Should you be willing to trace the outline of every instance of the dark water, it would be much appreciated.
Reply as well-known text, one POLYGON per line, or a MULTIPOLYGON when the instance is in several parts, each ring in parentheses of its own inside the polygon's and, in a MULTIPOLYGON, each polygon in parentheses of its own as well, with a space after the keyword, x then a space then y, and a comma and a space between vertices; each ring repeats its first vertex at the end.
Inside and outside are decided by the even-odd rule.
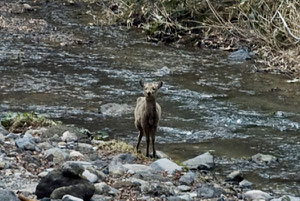
POLYGON ((2 37, 0 49, 0 109, 2 114, 13 111, 34 111, 56 119, 95 131, 104 129, 108 130, 112 137, 125 140, 133 144, 136 142, 137 131, 133 124, 133 109, 137 97, 143 95, 137 81, 142 78, 153 81, 163 80, 164 84, 159 94, 158 101, 162 107, 163 115, 157 139, 158 148, 168 154, 176 161, 182 161, 209 151, 216 157, 217 167, 216 171, 220 176, 225 175, 236 169, 244 171, 247 179, 255 183, 257 188, 280 194, 287 193, 300 196, 300 177, 298 173, 300 166, 300 138, 299 134, 300 110, 299 106, 300 97, 299 84, 286 82, 288 78, 283 76, 258 73, 253 73, 253 63, 229 63, 226 58, 226 53, 222 52, 153 44, 145 42, 141 34, 118 27, 90 27, 75 23, 71 23, 60 30, 71 30, 76 35, 94 42, 88 44, 64 46, 49 42, 37 42, 26 38, 6 40, 2 37), (248 159, 257 153, 270 154, 279 158, 279 163, 269 166, 256 164, 248 159), (122 104, 126 111, 119 116, 115 113, 111 116, 99 111, 100 106, 108 103, 122 104))

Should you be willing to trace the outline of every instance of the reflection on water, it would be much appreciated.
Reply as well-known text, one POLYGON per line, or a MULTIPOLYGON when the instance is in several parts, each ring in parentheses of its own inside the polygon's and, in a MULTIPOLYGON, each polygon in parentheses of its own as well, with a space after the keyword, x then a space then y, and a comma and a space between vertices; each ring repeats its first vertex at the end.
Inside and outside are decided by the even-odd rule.
POLYGON ((110 29, 104 28, 96 33, 93 29, 85 27, 83 34, 95 41, 92 45, 68 47, 56 47, 44 44, 37 45, 20 41, 11 42, 5 41, 5 47, 11 54, 2 54, 0 58, 0 108, 2 112, 17 111, 35 111, 63 121, 94 130, 109 129, 114 137, 135 143, 137 134, 133 124, 133 114, 127 113, 119 117, 110 117, 99 112, 100 105, 108 103, 126 104, 133 108, 137 97, 143 95, 138 83, 139 78, 164 81, 164 85, 160 92, 158 100, 163 110, 163 116, 157 139, 159 149, 167 153, 175 160, 182 161, 207 151, 211 151, 215 155, 218 166, 217 170, 222 176, 236 169, 245 170, 247 179, 254 182, 260 187, 277 193, 281 191, 299 195, 299 184, 300 176, 295 174, 299 169, 300 147, 299 124, 300 120, 298 103, 300 99, 300 93, 297 84, 285 83, 286 78, 278 75, 255 74, 251 72, 251 64, 229 63, 221 52, 169 47, 147 43, 134 33, 124 31, 118 28, 110 29), (279 158, 280 163, 274 167, 259 166, 248 160, 257 153, 270 154, 279 158), (22 49, 24 59, 20 64, 11 56, 22 49))

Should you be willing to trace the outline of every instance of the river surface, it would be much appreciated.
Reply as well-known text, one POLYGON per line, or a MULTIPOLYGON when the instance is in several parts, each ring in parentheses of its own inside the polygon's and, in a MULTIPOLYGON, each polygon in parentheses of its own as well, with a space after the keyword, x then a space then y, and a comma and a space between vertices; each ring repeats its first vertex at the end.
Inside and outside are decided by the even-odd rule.
MULTIPOLYGON (((125 28, 116 27, 86 26, 85 18, 75 21, 55 13, 46 19, 49 24, 45 29, 55 28, 61 35, 54 36, 56 40, 45 40, 50 35, 41 31, 43 36, 38 40, 33 35, 25 36, 21 33, 13 34, 2 31, 0 51, 0 104, 1 116, 8 112, 33 111, 61 121, 90 129, 91 131, 106 130, 113 138, 125 140, 132 144, 136 143, 138 133, 134 126, 133 111, 137 97, 143 94, 138 82, 141 78, 147 81, 163 81, 163 86, 159 92, 157 100, 161 105, 163 113, 157 136, 158 149, 164 151, 175 161, 183 161, 209 151, 216 157, 216 174, 223 177, 234 170, 243 170, 246 179, 254 183, 256 188, 279 194, 289 193, 300 197, 300 137, 299 133, 300 125, 300 92, 298 83, 287 83, 288 78, 281 75, 274 75, 254 72, 253 63, 230 63, 225 52, 149 43, 144 40, 144 36, 136 31, 130 31, 125 28), (271 165, 259 165, 249 159, 257 153, 268 154, 278 157, 279 162, 271 165), (116 103, 123 111, 110 113, 100 108, 107 103, 116 103), (77 41, 76 37, 83 41, 69 44, 70 35, 77 41)), ((43 9, 34 16, 42 19, 43 9)))

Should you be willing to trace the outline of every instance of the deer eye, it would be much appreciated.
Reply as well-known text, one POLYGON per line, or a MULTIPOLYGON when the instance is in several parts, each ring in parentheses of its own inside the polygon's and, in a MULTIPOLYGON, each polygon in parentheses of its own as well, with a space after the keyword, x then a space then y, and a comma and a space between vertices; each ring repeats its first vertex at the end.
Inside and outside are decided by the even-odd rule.
POLYGON ((152 86, 152 90, 155 90, 157 88, 153 87, 152 86))

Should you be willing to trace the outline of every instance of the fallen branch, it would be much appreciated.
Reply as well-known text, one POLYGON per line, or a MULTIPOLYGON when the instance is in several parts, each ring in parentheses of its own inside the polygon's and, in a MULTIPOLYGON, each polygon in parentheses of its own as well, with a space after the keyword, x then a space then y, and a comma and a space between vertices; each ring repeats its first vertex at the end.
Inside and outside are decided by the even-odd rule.
POLYGON ((291 31, 286 22, 279 11, 277 11, 275 15, 278 14, 285 28, 290 35, 290 36, 296 40, 296 43, 300 42, 300 38, 294 35, 291 31))

